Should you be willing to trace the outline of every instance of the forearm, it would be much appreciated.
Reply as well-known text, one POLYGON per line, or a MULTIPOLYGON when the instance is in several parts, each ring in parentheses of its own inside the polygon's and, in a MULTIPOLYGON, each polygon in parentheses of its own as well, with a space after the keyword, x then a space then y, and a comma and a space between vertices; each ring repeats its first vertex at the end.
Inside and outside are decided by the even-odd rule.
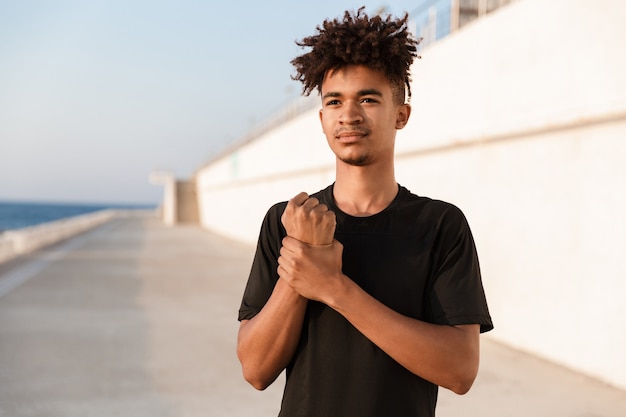
POLYGON ((467 393, 475 378, 478 370, 479 354, 479 325, 455 326, 437 325, 410 318, 394 311, 372 297, 346 277, 327 304, 341 314, 365 336, 403 366, 413 373, 436 384, 447 388, 459 394, 467 393))
POLYGON ((242 321, 239 331, 237 349, 237 354, 242 366, 244 378, 257 389, 264 389, 274 381, 290 361, 297 347, 307 304, 307 300, 299 295, 281 279, 279 279, 269 300, 260 312, 252 320, 242 321))

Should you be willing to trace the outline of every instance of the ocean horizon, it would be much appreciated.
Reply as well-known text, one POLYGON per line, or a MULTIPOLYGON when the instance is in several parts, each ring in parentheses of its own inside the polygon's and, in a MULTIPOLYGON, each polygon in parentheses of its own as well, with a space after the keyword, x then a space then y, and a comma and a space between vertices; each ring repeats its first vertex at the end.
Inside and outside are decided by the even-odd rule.
POLYGON ((158 208, 156 204, 131 204, 83 203, 18 201, 0 200, 0 233, 9 230, 15 230, 76 216, 92 212, 109 209, 132 210, 149 210, 158 208))

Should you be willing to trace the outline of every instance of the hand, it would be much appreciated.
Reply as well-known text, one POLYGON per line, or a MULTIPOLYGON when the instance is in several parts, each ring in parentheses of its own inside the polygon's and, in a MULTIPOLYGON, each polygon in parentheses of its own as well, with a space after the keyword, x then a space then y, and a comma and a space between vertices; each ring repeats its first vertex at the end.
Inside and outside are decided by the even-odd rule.
POLYGON ((283 225, 287 231, 287 235, 306 243, 313 245, 329 245, 333 242, 336 225, 336 218, 334 212, 328 210, 327 206, 320 203, 318 199, 309 197, 307 193, 301 192, 289 201, 285 210, 281 218, 283 225))
POLYGON ((278 260, 279 266, 277 270, 280 278, 285 280, 294 290, 302 296, 309 299, 327 303, 328 299, 338 293, 336 286, 344 276, 342 272, 342 259, 343 245, 335 239, 331 244, 321 246, 310 245, 288 236, 283 239, 283 243, 278 260))

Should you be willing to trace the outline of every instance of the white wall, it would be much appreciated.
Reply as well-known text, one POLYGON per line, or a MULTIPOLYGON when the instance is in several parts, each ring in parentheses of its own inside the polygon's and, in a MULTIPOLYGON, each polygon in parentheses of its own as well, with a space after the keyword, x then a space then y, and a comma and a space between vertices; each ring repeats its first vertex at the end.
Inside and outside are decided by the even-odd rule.
POLYGON ((334 156, 328 148, 320 127, 317 110, 313 109, 249 144, 199 170, 196 179, 198 186, 199 206, 202 225, 221 233, 251 243, 256 242, 261 221, 268 208, 276 202, 287 200, 301 191, 312 193, 333 181, 334 173, 334 156))
MULTIPOLYGON (((408 127, 399 133, 397 143, 397 180, 415 193, 449 201, 462 208, 472 225, 480 256, 484 282, 496 328, 490 337, 539 355, 626 389, 626 242, 626 193, 626 144, 626 53, 621 42, 626 38, 626 7, 621 0, 520 0, 426 49, 413 69, 413 115, 408 127)), ((198 171, 197 179, 203 223, 206 227, 251 243, 256 240, 262 216, 272 203, 289 198, 300 190, 314 192, 333 181, 334 157, 326 147, 315 109, 198 171)))

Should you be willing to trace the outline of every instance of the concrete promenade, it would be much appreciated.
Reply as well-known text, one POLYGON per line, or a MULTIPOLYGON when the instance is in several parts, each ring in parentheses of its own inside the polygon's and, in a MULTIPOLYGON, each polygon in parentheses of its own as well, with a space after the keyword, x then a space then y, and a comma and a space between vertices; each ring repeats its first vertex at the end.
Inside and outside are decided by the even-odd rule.
MULTIPOLYGON (((242 380, 235 352, 237 325, 236 316, 254 248, 228 240, 194 226, 166 227, 152 215, 138 214, 117 218, 98 228, 64 242, 0 265, 0 417, 84 417, 89 416, 254 417, 275 416, 279 408, 282 378, 266 391, 257 392, 242 380)), ((488 416, 499 417, 618 417, 626 415, 626 393, 542 360, 508 348, 483 336, 481 371, 470 394, 460 397, 441 389, 438 410, 438 417, 488 416)))

